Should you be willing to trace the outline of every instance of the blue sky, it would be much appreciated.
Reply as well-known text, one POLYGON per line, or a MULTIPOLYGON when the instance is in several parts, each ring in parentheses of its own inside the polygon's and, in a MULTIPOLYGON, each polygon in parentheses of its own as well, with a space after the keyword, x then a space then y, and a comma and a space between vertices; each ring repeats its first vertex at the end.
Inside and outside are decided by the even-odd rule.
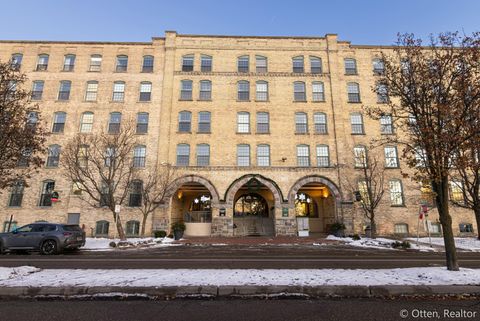
POLYGON ((152 36, 163 36, 165 30, 175 30, 179 33, 190 34, 265 35, 283 35, 322 36, 328 33, 338 33, 339 39, 350 41, 355 44, 392 44, 396 37, 397 32, 412 32, 422 38, 431 33, 460 30, 467 33, 480 30, 478 15, 480 11, 480 0, 399 0, 395 1, 383 0, 317 0, 313 1, 299 0, 278 1, 262 0, 239 0, 235 1, 205 0, 192 1, 134 0, 3 0, 0 15, 0 39, 33 40, 80 40, 103 41, 150 41, 152 36))

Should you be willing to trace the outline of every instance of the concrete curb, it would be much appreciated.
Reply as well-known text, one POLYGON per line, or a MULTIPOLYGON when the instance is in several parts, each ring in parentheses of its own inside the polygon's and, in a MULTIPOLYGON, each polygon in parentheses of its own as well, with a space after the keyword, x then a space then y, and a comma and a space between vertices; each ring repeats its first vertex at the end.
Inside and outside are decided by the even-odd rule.
POLYGON ((44 298, 53 297, 60 297, 66 299, 74 299, 104 297, 144 297, 154 299, 195 298, 221 298, 290 297, 317 298, 334 297, 366 298, 379 297, 422 296, 449 296, 464 295, 480 297, 480 286, 402 286, 396 285, 374 286, 319 286, 315 287, 289 286, 220 286, 138 287, 100 286, 84 287, 0 287, 0 299, 44 298))

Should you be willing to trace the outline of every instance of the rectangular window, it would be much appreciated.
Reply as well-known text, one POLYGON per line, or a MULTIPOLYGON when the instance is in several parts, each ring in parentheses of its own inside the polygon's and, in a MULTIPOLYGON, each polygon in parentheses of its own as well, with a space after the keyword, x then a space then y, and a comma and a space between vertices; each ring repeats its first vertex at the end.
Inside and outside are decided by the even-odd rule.
POLYGON ((190 146, 187 144, 181 144, 177 145, 177 166, 189 166, 189 160, 190 150, 190 146))
POLYGON ((305 83, 303 82, 295 82, 294 85, 294 101, 306 102, 305 83))
POLYGON ((358 146, 354 147, 354 160, 355 168, 363 168, 367 167, 367 151, 365 146, 358 146))
POLYGON ((308 132, 307 115, 308 114, 302 113, 295 113, 295 132, 298 134, 304 134, 308 132))
POLYGON ((201 72, 211 72, 212 70, 212 57, 210 56, 202 55, 201 58, 201 72))
POLYGON ((128 67, 128 57, 126 56, 117 56, 116 68, 116 72, 126 72, 128 67))
POLYGON ((133 167, 140 168, 145 167, 146 159, 146 147, 144 146, 137 146, 134 148, 133 167))
POLYGON ((81 133, 89 133, 92 131, 93 127, 94 114, 92 113, 84 113, 82 116, 80 130, 81 133))
POLYGON ((58 96, 58 100, 63 101, 69 100, 70 93, 71 87, 71 82, 69 81, 61 81, 60 84, 58 96))
POLYGON ((154 62, 154 57, 152 56, 144 56, 143 60, 142 71, 144 73, 149 73, 153 72, 154 62))
POLYGON ((376 86, 377 99, 377 103, 388 103, 389 101, 388 93, 388 89, 386 85, 384 84, 380 84, 376 86))
POLYGON ((138 113, 137 116, 136 133, 139 134, 146 134, 148 131, 149 114, 147 113, 138 113))
POLYGON ((258 145, 257 148, 257 166, 270 166, 270 146, 268 145, 258 145))
POLYGON ((408 225, 404 223, 399 223, 401 224, 395 224, 394 227, 394 234, 399 235, 408 235, 408 225))
POLYGON ((356 63, 355 59, 346 59, 344 60, 345 66, 345 74, 348 75, 355 75, 357 74, 357 70, 356 63))
POLYGON ((380 59, 374 59, 373 62, 373 71, 375 75, 382 75, 384 72, 384 64, 382 60, 380 59))
POLYGON ((256 128, 257 133, 269 133, 269 114, 264 112, 258 112, 257 115, 257 130, 256 128))
POLYGON ((388 168, 398 168, 399 166, 399 164, 397 152, 397 148, 394 146, 386 146, 384 147, 385 161, 385 167, 388 168))
POLYGON ((348 102, 351 103, 359 103, 361 102, 360 98, 359 85, 356 83, 349 83, 347 84, 348 98, 348 102))
POLYGON ((238 113, 237 116, 237 133, 250 133, 250 128, 249 113, 238 113))
POLYGON ((239 57, 237 63, 238 63, 237 68, 238 66, 238 72, 245 73, 249 72, 249 57, 247 56, 241 56, 243 57, 239 57))
POLYGON ((250 166, 250 146, 248 145, 237 145, 237 166, 250 166))
POLYGON ((108 133, 111 134, 118 134, 120 131, 121 117, 121 113, 120 113, 115 112, 110 114, 110 118, 108 126, 108 133))
POLYGON ((318 134, 327 134, 327 119, 326 114, 322 113, 315 113, 314 116, 315 133, 318 134))
POLYGON ((54 114, 54 118, 52 130, 53 133, 63 133, 65 125, 66 117, 66 113, 62 112, 57 112, 54 114))
POLYGON ((183 56, 182 61, 182 71, 185 72, 189 72, 193 71, 194 65, 194 57, 193 55, 189 55, 187 56, 183 56))
POLYGON ((250 83, 246 81, 241 81, 237 83, 238 89, 238 95, 237 99, 240 101, 249 101, 249 89, 250 83))
POLYGON ((320 167, 329 167, 329 149, 327 145, 319 145, 316 147, 317 157, 317 166, 320 167))
POLYGON ((75 55, 66 55, 64 61, 63 71, 72 71, 74 70, 75 62, 75 55))
POLYGON ((20 207, 22 204, 24 189, 25 185, 23 181, 17 181, 12 187, 12 188, 9 201, 9 207, 20 207))
POLYGON ((140 84, 140 92, 139 101, 144 102, 151 101, 151 97, 152 85, 150 82, 144 82, 140 84))
POLYGON ((193 82, 190 80, 182 80, 181 83, 181 87, 180 100, 192 100, 192 98, 193 82))
POLYGON ((52 194, 55 188, 55 182, 53 181, 48 181, 43 183, 42 189, 42 193, 40 197, 39 206, 44 207, 48 207, 52 206, 52 202, 51 200, 52 194))
POLYGON ((450 199, 451 201, 459 204, 463 204, 465 201, 463 190, 463 183, 460 181, 451 181, 449 182, 450 192, 450 199))
POLYGON ((324 88, 324 86, 322 82, 315 82, 313 83, 312 84, 312 100, 317 102, 321 101, 325 101, 324 88))
POLYGON ((210 154, 210 148, 208 144, 200 144, 198 145, 197 146, 197 166, 209 166, 210 154))
POLYGON ((319 74, 322 73, 322 62, 320 58, 314 57, 310 57, 311 73, 315 74, 319 74))
POLYGON ((267 73, 267 58, 262 56, 256 56, 256 72, 259 73, 267 73))
POLYGON ((179 132, 191 132, 191 114, 192 113, 184 111, 186 112, 180 112, 179 115, 179 132))
POLYGON ((44 83, 44 81, 34 81, 33 84, 31 100, 41 100, 43 95, 44 83))
POLYGON ((460 224, 459 225, 459 232, 464 233, 473 233, 473 225, 469 223, 462 223, 460 224))
POLYGON ((46 71, 48 68, 49 56, 47 55, 39 55, 38 58, 36 69, 36 71, 46 71))
POLYGON ((300 145, 298 146, 297 147, 297 166, 302 167, 309 167, 310 165, 309 150, 309 146, 305 145, 300 145))
MULTIPOLYGON (((128 206, 131 207, 140 207, 142 204, 142 199, 143 185, 142 181, 133 181, 131 184, 130 189, 129 202, 128 206)), ((130 229, 127 233, 133 232, 132 231, 132 230, 130 229)), ((132 228, 131 227, 130 223, 128 228, 132 228)), ((128 222, 131 223, 131 221, 128 222)))
POLYGON ((199 100, 211 100, 211 90, 212 90, 210 81, 200 81, 200 91, 199 100))
POLYGON ((403 205, 403 194, 401 182, 398 180, 392 180, 390 181, 389 182, 389 187, 390 193, 391 205, 395 206, 399 206, 403 205))
POLYGON ((113 101, 116 102, 122 102, 124 101, 125 93, 125 83, 121 82, 116 82, 115 84, 114 82, 113 97, 113 101))
POLYGON ((304 58, 302 57, 296 57, 292 59, 293 71, 293 73, 304 73, 304 58))
POLYGON ((256 100, 259 101, 268 101, 268 83, 263 81, 260 81, 256 83, 256 100))
POLYGON ((101 69, 102 60, 102 56, 98 55, 92 55, 90 59, 90 66, 89 70, 92 71, 100 71, 101 69))
POLYGON ((210 112, 199 112, 198 117, 198 132, 201 133, 210 133, 211 131, 211 116, 210 112))
POLYGON ((351 118, 352 134, 364 134, 364 132, 363 119, 361 114, 355 113, 356 114, 351 114, 351 118))
POLYGON ((381 134, 393 134, 393 127, 392 116, 390 115, 384 115, 380 117, 381 134))
POLYGON ((85 97, 85 101, 96 101, 97 99, 98 86, 98 82, 87 82, 86 92, 85 97))

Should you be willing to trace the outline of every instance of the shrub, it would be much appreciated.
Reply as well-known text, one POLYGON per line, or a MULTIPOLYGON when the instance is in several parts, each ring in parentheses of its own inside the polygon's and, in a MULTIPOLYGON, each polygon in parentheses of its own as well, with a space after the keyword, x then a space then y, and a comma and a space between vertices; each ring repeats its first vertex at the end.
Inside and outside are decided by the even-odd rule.
POLYGON ((342 230, 345 230, 345 225, 343 223, 339 222, 337 222, 333 223, 330 227, 330 232, 335 233, 342 230))
POLYGON ((166 237, 167 234, 166 231, 162 230, 157 230, 159 231, 154 231, 154 234, 155 238, 162 238, 166 237))
POLYGON ((116 243, 112 241, 112 242, 109 243, 109 246, 113 248, 117 247, 116 246, 116 243))
POLYGON ((403 242, 397 241, 395 241, 395 242, 391 244, 392 248, 400 248, 400 247, 404 249, 407 249, 411 247, 411 246, 410 242, 406 241, 401 241, 403 242))
POLYGON ((173 231, 185 231, 186 227, 184 223, 180 221, 178 222, 176 222, 172 223, 171 227, 173 231))
POLYGON ((353 240, 358 241, 356 240, 361 240, 361 238, 358 234, 354 234, 352 237, 353 240))

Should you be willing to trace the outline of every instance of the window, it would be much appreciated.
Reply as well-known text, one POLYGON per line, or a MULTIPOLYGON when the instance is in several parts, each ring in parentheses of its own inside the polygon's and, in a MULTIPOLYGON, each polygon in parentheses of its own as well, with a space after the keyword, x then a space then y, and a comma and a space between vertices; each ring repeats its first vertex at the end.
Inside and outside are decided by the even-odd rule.
POLYGON ((17 167, 28 167, 29 165, 29 161, 32 154, 32 152, 30 148, 23 148, 21 152, 21 156, 19 158, 17 162, 17 167))
POLYGON ((72 54, 67 54, 69 55, 65 55, 64 60, 63 71, 69 71, 69 72, 74 70, 76 56, 72 54))
POLYGON ((385 167, 388 168, 398 168, 399 166, 399 162, 397 152, 397 148, 394 146, 386 146, 384 147, 385 161, 385 167))
POLYGON ((250 85, 248 81, 239 81, 237 84, 237 89, 238 93, 237 98, 239 101, 249 101, 249 85, 250 85))
POLYGON ((270 166, 270 146, 268 145, 262 144, 257 146, 257 166, 270 166))
POLYGON ((187 144, 178 144, 177 147, 177 166, 189 166, 190 146, 187 144))
POLYGON ((96 81, 88 81, 87 83, 85 97, 85 101, 91 101, 89 102, 95 101, 97 100, 98 86, 98 82, 96 81))
POLYGON ((463 185, 462 181, 457 180, 453 180, 449 182, 450 194, 450 200, 458 204, 464 204, 465 200, 463 190, 463 185))
POLYGON ((109 228, 109 222, 104 220, 100 221, 97 221, 96 223, 95 236, 108 236, 109 228))
POLYGON ((71 193, 74 195, 82 195, 84 188, 82 185, 81 181, 74 180, 72 183, 72 189, 71 193))
POLYGON ((70 93, 71 87, 71 81, 61 81, 60 83, 58 96, 58 100, 61 101, 65 101, 69 100, 70 93))
POLYGON ((293 73, 304 73, 304 60, 303 56, 297 56, 299 57, 294 57, 292 60, 293 73))
POLYGON ((81 117, 80 132, 83 133, 88 133, 92 132, 93 126, 94 114, 91 112, 84 112, 81 117))
POLYGON ((100 194, 100 201, 99 203, 100 207, 105 207, 109 205, 110 201, 110 190, 109 185, 104 182, 102 182, 100 194))
POLYGON ((314 119, 315 133, 318 134, 327 134, 327 117, 325 113, 314 113, 314 119))
POLYGON ((295 133, 298 134, 304 134, 308 132, 307 115, 306 113, 298 112, 299 113, 295 113, 295 133))
POLYGON ((199 112, 198 117, 198 132, 201 133, 210 133, 211 129, 211 116, 210 112, 199 112))
POLYGON ((82 168, 83 168, 87 167, 88 163, 89 153, 89 146, 87 145, 81 145, 80 147, 79 145, 78 156, 78 166, 82 168))
POLYGON ((23 55, 19 53, 15 54, 13 54, 11 58, 11 65, 13 69, 18 70, 21 68, 22 61, 23 59, 23 55))
POLYGON ((408 224, 404 223, 399 223, 394 225, 394 234, 399 235, 405 236, 408 235, 408 224))
POLYGON ((237 166, 250 166, 250 145, 244 144, 241 144, 237 145, 237 166))
POLYGON ((12 185, 10 194, 9 203, 8 207, 20 207, 22 204, 23 197, 24 193, 25 183, 23 180, 18 180, 12 185))
POLYGON ((321 101, 325 101, 324 89, 324 85, 323 82, 313 82, 312 85, 312 100, 317 102, 321 101))
POLYGON ((267 58, 263 56, 256 56, 256 72, 259 73, 267 73, 268 69, 267 68, 267 58))
POLYGON ((257 81, 256 84, 256 100, 259 101, 268 101, 268 83, 265 81, 257 81))
POLYGON ((257 115, 257 125, 256 132, 259 133, 269 133, 269 113, 265 112, 258 112, 257 115))
POLYGON ((393 206, 399 206, 403 205, 404 201, 403 200, 403 194, 402 185, 400 180, 390 180, 389 182, 390 198, 392 207, 393 206))
POLYGON ((473 225, 470 223, 462 223, 460 224, 459 225, 459 232, 462 233, 473 233, 473 225))
POLYGON ((237 68, 238 72, 246 73, 249 72, 249 56, 240 56, 242 57, 238 57, 237 64, 237 68))
POLYGON ((297 166, 302 167, 309 167, 310 165, 309 146, 307 145, 298 145, 297 148, 297 166))
POLYGON ((116 81, 115 83, 114 81, 113 91, 113 95, 112 100, 115 102, 122 102, 124 101, 125 93, 125 83, 122 81, 116 81))
POLYGON ((186 55, 182 57, 182 71, 185 72, 189 72, 193 71, 194 67, 194 55, 186 55))
POLYGON ((382 75, 384 72, 384 64, 383 60, 379 58, 375 58, 374 60, 373 58, 373 73, 376 75, 382 75))
POLYGON ((348 98, 348 102, 351 103, 360 103, 360 96, 359 85, 356 83, 348 83, 347 86, 348 98))
POLYGON ((32 130, 35 130, 38 122, 38 113, 34 111, 31 111, 27 113, 26 126, 32 130))
POLYGON ((382 115, 380 118, 380 128, 381 134, 393 134, 393 127, 392 116, 390 115, 382 115))
POLYGON ((151 82, 141 82, 140 87, 139 101, 144 102, 151 101, 151 96, 152 86, 151 82))
POLYGON ((137 113, 136 133, 139 134, 146 134, 148 131, 149 114, 144 112, 137 113))
POLYGON ((102 60, 102 56, 97 54, 95 54, 90 56, 90 64, 89 71, 100 71, 101 69, 102 60))
POLYGON ((128 56, 124 55, 118 55, 116 61, 116 72, 126 72, 128 67, 128 56))
POLYGON ((55 112, 54 115, 52 131, 54 133, 63 133, 65 125, 66 119, 66 113, 64 112, 55 112))
POLYGON ((200 82, 200 87, 199 100, 211 100, 211 81, 207 80, 203 80, 201 81, 200 82))
POLYGON ((40 199, 39 206, 44 207, 48 207, 52 206, 52 204, 51 197, 55 187, 55 183, 54 181, 48 180, 49 181, 44 181, 42 185, 42 190, 40 199))
POLYGON ((377 103, 389 103, 388 90, 387 85, 379 83, 381 84, 377 84, 376 89, 377 99, 377 103))
POLYGON ((128 221, 126 224, 126 231, 125 231, 127 236, 137 236, 139 235, 139 231, 140 223, 139 221, 134 220, 132 221, 128 221))
POLYGON ((191 112, 187 111, 183 111, 179 113, 179 124, 178 131, 181 132, 191 132, 191 112))
POLYGON ((310 61, 311 73, 316 74, 318 74, 322 73, 322 62, 320 58, 316 57, 310 57, 310 61))
POLYGON ((427 162, 427 157, 425 149, 418 147, 414 150, 415 153, 416 167, 425 167, 427 162))
POLYGON ((181 87, 180 100, 192 100, 192 98, 193 82, 190 80, 182 80, 181 83, 181 87))
POLYGON ((120 112, 112 112, 111 114, 110 112, 110 117, 108 125, 108 133, 111 134, 118 134, 120 131, 121 122, 121 118, 122 116, 120 112))
POLYGON ((141 167, 145 167, 146 159, 146 146, 142 145, 139 145, 134 147, 133 166, 134 167, 140 168, 141 167))
POLYGON ((355 168, 363 168, 367 167, 367 149, 366 147, 362 145, 359 145, 354 147, 354 162, 355 168))
POLYGON ((250 114, 247 112, 239 112, 237 115, 237 133, 250 133, 250 117, 249 119, 250 114))
POLYGON ((105 151, 104 166, 107 167, 111 168, 115 167, 117 157, 116 148, 113 146, 108 146, 105 151))
POLYGON ((316 146, 317 158, 317 166, 320 167, 329 167, 329 149, 327 145, 318 145, 316 146))
POLYGON ((427 221, 427 224, 429 224, 429 230, 432 235, 440 236, 441 234, 441 224, 439 223, 427 221))
POLYGON ((305 84, 304 82, 294 82, 294 101, 306 102, 305 84))
POLYGON ((140 207, 142 204, 143 183, 141 180, 140 180, 135 180, 131 182, 130 186, 130 190, 128 206, 131 207, 140 207))
POLYGON ((212 70, 212 57, 207 55, 201 55, 201 72, 211 72, 212 70))
POLYGON ((351 58, 346 58, 345 60, 344 58, 345 70, 345 74, 348 75, 356 75, 357 73, 357 71, 356 60, 351 58))
POLYGON ((48 167, 58 167, 60 154, 61 149, 59 145, 50 145, 48 148, 48 155, 46 163, 47 168, 48 167))
POLYGON ((142 72, 146 73, 150 73, 153 72, 154 61, 154 57, 150 55, 147 55, 143 57, 142 72))
POLYGON ((45 54, 42 54, 38 56, 36 71, 45 71, 48 69, 49 55, 45 54))
POLYGON ((351 122, 352 130, 352 134, 364 134, 363 118, 361 113, 352 113, 351 116, 351 122))
POLYGON ((197 166, 209 166, 210 154, 210 146, 207 144, 198 144, 196 149, 197 157, 197 166))
POLYGON ((34 100, 41 100, 43 95, 44 83, 44 81, 34 81, 33 83, 31 99, 34 100))

